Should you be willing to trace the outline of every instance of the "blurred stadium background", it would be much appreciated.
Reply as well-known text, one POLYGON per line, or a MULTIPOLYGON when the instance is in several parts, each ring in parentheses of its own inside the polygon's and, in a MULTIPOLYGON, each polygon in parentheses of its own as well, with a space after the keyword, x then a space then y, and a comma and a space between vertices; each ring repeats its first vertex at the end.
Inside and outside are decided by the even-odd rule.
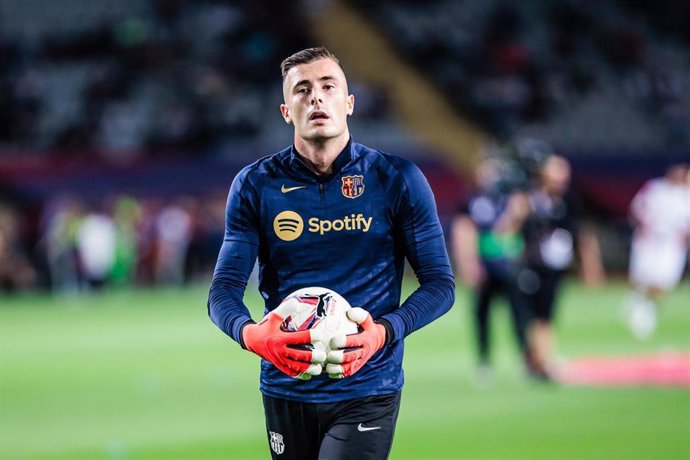
MULTIPOLYGON (((413 159, 430 179, 445 226, 471 189, 472 169, 487 152, 499 153, 520 173, 520 159, 545 148, 566 156, 573 165, 573 186, 600 241, 608 283, 585 289, 574 276, 564 292, 558 323, 559 351, 565 362, 615 356, 644 361, 632 386, 613 377, 596 385, 580 373, 567 386, 532 386, 520 375, 517 356, 510 343, 507 314, 495 318, 497 377, 491 388, 475 388, 468 294, 461 285, 456 306, 444 319, 410 337, 406 365, 408 380, 392 459, 502 459, 506 458, 649 459, 687 458, 690 448, 690 288, 687 279, 664 303, 658 333, 647 342, 637 342, 626 332, 621 315, 631 231, 626 217, 629 201, 645 180, 661 175, 668 165, 690 157, 690 2, 668 1, 322 0, 287 1, 153 0, 0 0, 0 459, 156 459, 267 458, 255 358, 227 340, 205 316, 206 289, 222 237, 226 194, 232 177, 245 164, 290 144, 293 132, 278 115, 282 95, 278 65, 284 57, 303 47, 324 44, 343 60, 357 107, 349 128, 357 141, 413 159), (676 380, 663 378, 671 367, 682 374, 676 380)), ((261 315, 261 300, 253 290, 246 296, 256 318, 261 315)))

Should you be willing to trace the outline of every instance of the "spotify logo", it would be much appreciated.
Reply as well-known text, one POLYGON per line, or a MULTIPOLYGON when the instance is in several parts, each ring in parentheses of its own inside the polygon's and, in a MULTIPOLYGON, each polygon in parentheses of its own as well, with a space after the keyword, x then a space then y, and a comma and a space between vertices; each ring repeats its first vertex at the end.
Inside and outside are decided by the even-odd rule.
POLYGON ((293 211, 283 211, 276 216, 273 223, 274 231, 279 238, 284 241, 292 241, 298 238, 302 234, 304 226, 303 221, 300 215, 293 211))

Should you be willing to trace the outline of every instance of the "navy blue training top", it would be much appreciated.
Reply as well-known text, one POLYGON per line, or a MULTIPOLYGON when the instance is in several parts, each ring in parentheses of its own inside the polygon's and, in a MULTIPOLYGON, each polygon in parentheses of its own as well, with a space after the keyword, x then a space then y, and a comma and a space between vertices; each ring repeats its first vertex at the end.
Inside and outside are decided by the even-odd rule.
POLYGON ((291 147, 261 159, 240 171, 231 185, 227 205, 225 234, 210 289, 208 305, 209 316, 219 328, 241 345, 241 328, 252 320, 242 298, 257 256, 259 263, 259 290, 265 301, 265 314, 277 307, 285 296, 298 289, 311 286, 320 286, 335 290, 355 306, 363 307, 388 328, 388 344, 376 353, 355 375, 339 380, 331 379, 324 373, 307 381, 289 377, 270 363, 262 360, 260 390, 267 396, 305 402, 329 402, 399 392, 403 384, 403 338, 447 312, 454 303, 454 282, 432 191, 420 170, 411 162, 350 141, 334 162, 332 175, 317 175, 291 147), (421 286, 400 305, 401 288, 405 257, 415 273, 421 286))

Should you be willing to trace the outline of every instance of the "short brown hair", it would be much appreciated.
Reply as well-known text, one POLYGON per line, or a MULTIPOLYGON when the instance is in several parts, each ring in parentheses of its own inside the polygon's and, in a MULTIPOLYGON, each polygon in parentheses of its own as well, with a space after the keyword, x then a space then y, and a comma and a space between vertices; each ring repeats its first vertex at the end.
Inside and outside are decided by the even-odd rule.
POLYGON ((344 72, 344 68, 336 56, 323 46, 318 47, 308 48, 297 52, 283 60, 280 66, 282 78, 285 79, 286 76, 290 69, 298 65, 304 64, 308 64, 321 59, 330 59, 337 63, 344 72))

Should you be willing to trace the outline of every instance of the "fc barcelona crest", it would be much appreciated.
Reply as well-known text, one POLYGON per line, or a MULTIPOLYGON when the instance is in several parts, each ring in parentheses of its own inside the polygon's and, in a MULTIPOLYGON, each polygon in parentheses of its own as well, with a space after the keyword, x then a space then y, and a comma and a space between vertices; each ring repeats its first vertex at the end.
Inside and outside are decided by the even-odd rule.
POLYGON ((269 431, 270 440, 270 444, 272 449, 275 453, 279 455, 283 453, 285 448, 282 435, 273 431, 269 431))
POLYGON ((341 178, 342 182, 342 192, 345 197, 353 199, 358 197, 362 195, 365 187, 363 177, 362 175, 357 175, 353 176, 345 176, 341 178))

